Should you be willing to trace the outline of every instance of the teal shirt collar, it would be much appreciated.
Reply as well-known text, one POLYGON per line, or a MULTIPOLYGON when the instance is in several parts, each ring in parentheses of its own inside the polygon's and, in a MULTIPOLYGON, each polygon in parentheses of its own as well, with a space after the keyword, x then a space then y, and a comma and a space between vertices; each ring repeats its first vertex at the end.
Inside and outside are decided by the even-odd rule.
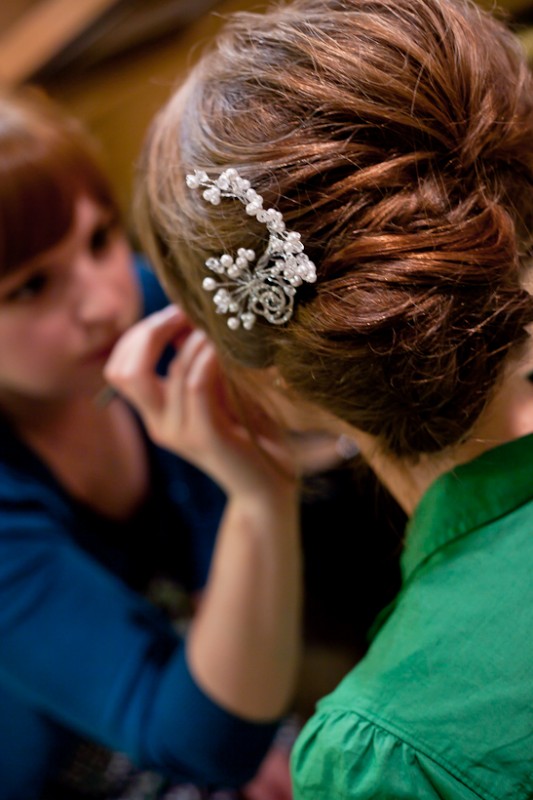
POLYGON ((499 446, 441 476, 434 482, 423 496, 407 526, 406 544, 402 556, 402 570, 404 582, 408 581, 419 568, 440 549, 455 540, 507 514, 533 498, 533 434, 499 446))

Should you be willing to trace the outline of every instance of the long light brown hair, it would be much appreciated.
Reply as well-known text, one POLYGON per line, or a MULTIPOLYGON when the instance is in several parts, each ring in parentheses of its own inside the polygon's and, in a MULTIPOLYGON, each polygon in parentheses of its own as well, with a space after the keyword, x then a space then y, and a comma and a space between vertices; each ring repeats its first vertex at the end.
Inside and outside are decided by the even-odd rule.
POLYGON ((158 264, 166 286, 216 342, 226 362, 259 368, 275 365, 291 388, 354 426, 378 437, 385 451, 408 457, 439 450, 463 438, 485 406, 509 352, 526 340, 525 326, 533 320, 533 300, 522 288, 523 271, 530 252, 533 203, 533 93, 531 77, 517 42, 504 25, 467 0, 296 0, 264 14, 235 14, 215 43, 156 120, 146 150, 139 183, 139 218, 147 248, 158 264), (259 253, 265 245, 265 228, 246 216, 241 203, 228 201, 215 208, 185 186, 185 174, 198 167, 214 176, 228 166, 236 167, 301 236, 307 253, 317 265, 318 283, 298 289, 295 314, 285 327, 259 321, 251 332, 228 330, 225 316, 215 314, 211 296, 201 288, 207 257, 249 246, 259 253))

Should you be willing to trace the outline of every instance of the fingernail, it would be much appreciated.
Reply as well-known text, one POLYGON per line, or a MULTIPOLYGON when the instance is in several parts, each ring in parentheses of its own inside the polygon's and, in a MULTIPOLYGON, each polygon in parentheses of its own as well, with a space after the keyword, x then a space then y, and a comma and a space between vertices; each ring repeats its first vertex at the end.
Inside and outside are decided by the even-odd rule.
POLYGON ((182 309, 174 304, 170 304, 156 313, 161 318, 172 317, 178 315, 182 315, 183 313, 182 309))
POLYGON ((194 344, 203 341, 207 339, 207 337, 204 331, 200 329, 195 329, 189 336, 187 340, 194 344))

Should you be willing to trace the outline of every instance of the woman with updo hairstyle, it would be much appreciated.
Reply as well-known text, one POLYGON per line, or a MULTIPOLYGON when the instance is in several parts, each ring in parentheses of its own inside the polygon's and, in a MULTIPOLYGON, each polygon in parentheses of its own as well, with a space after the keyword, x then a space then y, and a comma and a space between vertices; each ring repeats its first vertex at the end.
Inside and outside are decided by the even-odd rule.
MULTIPOLYGON (((208 335, 241 397, 249 393, 282 422, 287 415, 354 439, 372 468, 409 515, 402 551, 402 586, 392 605, 376 621, 367 655, 318 706, 296 743, 292 764, 295 800, 446 799, 524 800, 533 796, 532 742, 533 386, 531 238, 533 202, 533 83, 520 45, 503 23, 467 0, 294 0, 264 13, 237 13, 155 120, 140 169, 138 212, 143 239, 171 296, 208 335)), ((146 372, 123 367, 118 354, 109 376, 142 406, 146 372)), ((135 345, 152 348, 154 333, 144 328, 135 345)))

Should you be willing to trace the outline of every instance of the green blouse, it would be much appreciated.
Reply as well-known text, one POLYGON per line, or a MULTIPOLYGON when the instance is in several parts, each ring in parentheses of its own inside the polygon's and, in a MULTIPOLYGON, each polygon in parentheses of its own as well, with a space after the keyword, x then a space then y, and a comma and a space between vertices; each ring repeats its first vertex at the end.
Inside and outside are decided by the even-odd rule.
POLYGON ((498 447, 440 477, 425 494, 408 525, 405 549, 402 558, 403 586, 393 605, 381 616, 368 654, 330 695, 321 700, 295 745, 292 766, 296 800, 531 800, 533 796, 533 434, 498 447))

